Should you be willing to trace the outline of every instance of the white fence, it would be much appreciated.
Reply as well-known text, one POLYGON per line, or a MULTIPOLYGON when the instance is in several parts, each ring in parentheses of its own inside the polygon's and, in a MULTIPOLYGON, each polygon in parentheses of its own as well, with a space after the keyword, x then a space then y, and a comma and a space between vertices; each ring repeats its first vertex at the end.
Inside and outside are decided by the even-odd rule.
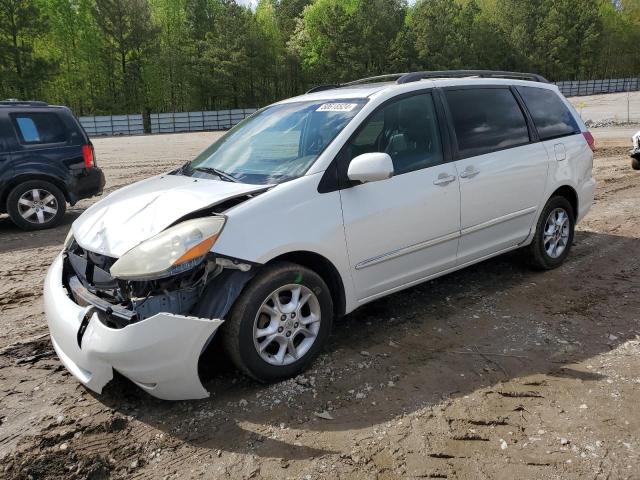
POLYGON ((144 134, 143 118, 141 114, 135 115, 122 115, 100 116, 84 116, 79 118, 80 122, 87 133, 91 136, 96 136, 133 135, 139 135, 144 134))
POLYGON ((636 91, 640 90, 640 78, 634 78, 605 79, 589 80, 581 80, 556 82, 556 84, 564 95, 568 97, 575 96, 582 96, 591 95, 632 91, 636 91))
MULTIPOLYGON (((256 107, 251 109, 239 109, 215 111, 188 112, 178 113, 151 113, 150 119, 151 134, 162 133, 227 130, 256 111, 256 107)), ((140 113, 133 115, 87 116, 79 117, 80 122, 90 136, 141 135, 145 133, 143 117, 140 113)))
POLYGON ((162 133, 185 132, 223 130, 228 129, 235 125, 258 110, 254 108, 252 109, 241 109, 212 111, 173 113, 153 113, 150 118, 151 126, 151 133, 162 133))

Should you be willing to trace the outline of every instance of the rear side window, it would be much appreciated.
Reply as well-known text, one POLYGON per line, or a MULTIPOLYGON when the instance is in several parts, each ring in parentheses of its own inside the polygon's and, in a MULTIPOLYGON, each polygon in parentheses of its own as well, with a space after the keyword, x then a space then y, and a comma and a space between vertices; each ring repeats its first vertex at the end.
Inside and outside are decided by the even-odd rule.
POLYGON ((532 87, 519 87, 517 89, 524 101, 532 117, 541 140, 545 140, 575 134, 581 132, 573 116, 567 107, 558 95, 551 90, 532 87))
POLYGON ((525 144, 530 141, 528 129, 524 115, 514 96, 509 89, 497 88, 473 88, 475 89, 444 90, 452 117, 458 145, 459 158, 464 158, 480 155, 525 144))
POLYGON ((37 112, 39 113, 26 113, 12 114, 11 117, 22 144, 42 144, 67 142, 68 138, 68 132, 65 126, 57 114, 51 113, 37 112))

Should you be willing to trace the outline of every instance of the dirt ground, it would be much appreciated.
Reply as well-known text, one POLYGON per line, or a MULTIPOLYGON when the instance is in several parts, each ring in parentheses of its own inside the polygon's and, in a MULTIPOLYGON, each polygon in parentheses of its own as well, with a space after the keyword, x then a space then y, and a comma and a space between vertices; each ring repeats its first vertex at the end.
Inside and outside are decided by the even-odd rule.
MULTIPOLYGON (((240 376, 221 355, 207 359, 202 368, 211 397, 202 401, 164 402, 152 398, 123 378, 115 378, 99 396, 82 387, 61 365, 51 347, 42 310, 42 283, 47 267, 58 252, 71 222, 94 200, 85 201, 69 210, 64 225, 50 231, 29 234, 17 230, 4 216, 0 222, 0 478, 80 478, 271 478, 314 479, 318 478, 603 479, 640 478, 640 272, 640 172, 631 171, 627 155, 631 130, 603 129, 594 131, 599 147, 594 169, 598 182, 596 204, 577 232, 574 249, 565 266, 545 274, 527 269, 516 254, 506 255, 371 303, 338 322, 326 350, 305 375, 266 387, 240 376)), ((217 134, 196 134, 102 139, 95 140, 99 164, 105 169, 109 191, 184 162, 209 143, 217 134)))
POLYGON ((603 95, 597 95, 574 97, 569 99, 581 116, 584 121, 598 122, 610 120, 614 120, 618 122, 640 122, 640 92, 628 92, 603 95))

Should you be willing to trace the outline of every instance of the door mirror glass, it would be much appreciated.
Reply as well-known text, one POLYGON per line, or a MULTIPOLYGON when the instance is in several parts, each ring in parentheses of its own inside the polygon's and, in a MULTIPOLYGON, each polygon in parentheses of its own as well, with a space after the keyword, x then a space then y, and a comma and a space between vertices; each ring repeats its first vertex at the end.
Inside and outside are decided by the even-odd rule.
POLYGON ((392 157, 389 154, 381 152, 373 152, 359 155, 351 160, 348 170, 348 178, 352 181, 358 181, 364 183, 372 182, 389 179, 393 176, 394 172, 392 157))

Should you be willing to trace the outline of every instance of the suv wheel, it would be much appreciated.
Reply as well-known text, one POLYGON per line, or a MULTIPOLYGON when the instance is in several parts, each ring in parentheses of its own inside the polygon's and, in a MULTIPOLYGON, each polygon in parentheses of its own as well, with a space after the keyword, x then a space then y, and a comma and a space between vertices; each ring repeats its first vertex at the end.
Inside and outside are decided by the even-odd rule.
POLYGON ((631 165, 634 170, 640 170, 640 159, 634 157, 633 159, 632 157, 631 165))
POLYGON ((333 318, 333 305, 329 290, 322 278, 313 271, 295 264, 282 262, 267 267, 250 282, 234 306, 222 331, 222 341, 230 357, 238 369, 257 380, 264 382, 276 381, 296 375, 305 369, 318 354, 329 336, 333 318))
POLYGON ((7 198, 7 211, 14 223, 19 227, 25 230, 36 230, 49 228, 58 224, 63 218, 66 208, 66 200, 60 189, 49 182, 37 180, 35 181, 28 181, 18 185, 10 192, 7 198))
POLYGON ((572 206, 566 198, 559 196, 554 196, 547 202, 538 221, 534 238, 528 249, 529 261, 534 268, 546 270, 555 268, 561 265, 569 254, 574 238, 575 216, 572 206))

